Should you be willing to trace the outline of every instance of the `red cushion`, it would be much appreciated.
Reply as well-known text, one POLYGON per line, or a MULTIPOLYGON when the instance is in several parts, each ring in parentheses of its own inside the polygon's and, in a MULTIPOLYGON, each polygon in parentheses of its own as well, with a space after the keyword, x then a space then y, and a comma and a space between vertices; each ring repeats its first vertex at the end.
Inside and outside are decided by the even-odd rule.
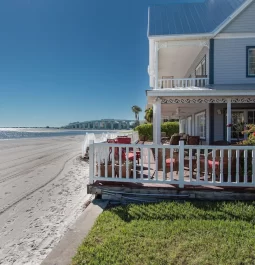
MULTIPOLYGON (((211 168, 213 167, 213 161, 212 160, 208 160, 208 167, 211 168)), ((215 167, 219 167, 220 163, 219 161, 215 161, 214 164, 215 162, 215 167)))
POLYGON ((116 139, 117 143, 122 144, 131 144, 131 138, 118 138, 116 139))
POLYGON ((172 158, 173 159, 170 158, 168 159, 166 159, 166 165, 170 166, 172 160, 173 165, 175 163, 176 159, 172 158))

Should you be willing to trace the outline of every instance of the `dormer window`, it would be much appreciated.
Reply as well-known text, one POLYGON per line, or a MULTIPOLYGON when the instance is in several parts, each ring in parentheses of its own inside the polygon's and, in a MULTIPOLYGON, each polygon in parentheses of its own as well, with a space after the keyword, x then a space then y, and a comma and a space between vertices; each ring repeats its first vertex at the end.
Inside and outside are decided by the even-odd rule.
POLYGON ((251 47, 247 47, 247 77, 255 77, 255 46, 251 47))

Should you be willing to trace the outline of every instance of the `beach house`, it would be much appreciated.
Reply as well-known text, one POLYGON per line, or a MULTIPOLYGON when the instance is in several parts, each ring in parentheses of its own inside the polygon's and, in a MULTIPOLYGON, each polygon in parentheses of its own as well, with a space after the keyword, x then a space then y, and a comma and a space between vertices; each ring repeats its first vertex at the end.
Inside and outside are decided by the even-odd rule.
POLYGON ((153 137, 156 144, 161 143, 161 134, 160 130, 161 116, 169 116, 180 120, 180 132, 199 136, 206 145, 219 140, 236 141, 246 136, 241 133, 245 128, 245 124, 255 124, 255 0, 206 0, 192 3, 187 1, 175 1, 167 5, 157 5, 149 8, 148 19, 149 61, 148 71, 150 82, 150 89, 146 91, 148 107, 153 107, 154 113, 153 122, 154 128, 153 137))
MULTIPOLYGON (((148 69, 150 89, 146 90, 147 107, 153 107, 153 143, 132 144, 126 139, 111 139, 106 143, 90 144, 90 182, 88 189, 90 193, 99 193, 108 186, 108 193, 113 191, 117 194, 129 191, 133 194, 140 194, 145 188, 150 189, 149 193, 164 192, 164 196, 179 195, 186 189, 186 194, 206 198, 205 193, 198 195, 195 190, 200 189, 207 191, 211 189, 211 198, 217 197, 215 191, 224 192, 227 187, 233 190, 240 187, 244 193, 235 196, 231 193, 231 198, 240 199, 245 197, 255 199, 255 193, 249 194, 255 187, 255 147, 247 144, 237 145, 236 143, 249 136, 242 133, 248 124, 255 124, 255 0, 230 0, 172 1, 166 5, 156 5, 149 8, 148 19, 149 63, 148 69), (161 127, 162 117, 180 120, 180 133, 171 137, 167 143, 162 141, 161 127)), ((224 199, 228 199, 230 193, 226 193, 224 199)))

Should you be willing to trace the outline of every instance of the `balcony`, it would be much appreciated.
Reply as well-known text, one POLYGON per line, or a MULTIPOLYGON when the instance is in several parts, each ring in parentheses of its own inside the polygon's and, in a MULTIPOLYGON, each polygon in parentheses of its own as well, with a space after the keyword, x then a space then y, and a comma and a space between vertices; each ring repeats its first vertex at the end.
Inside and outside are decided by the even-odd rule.
POLYGON ((206 87, 209 83, 209 78, 205 77, 195 77, 197 78, 192 78, 174 79, 175 78, 167 79, 159 79, 158 82, 158 87, 155 89, 160 89, 179 90, 200 89, 206 88, 206 87))

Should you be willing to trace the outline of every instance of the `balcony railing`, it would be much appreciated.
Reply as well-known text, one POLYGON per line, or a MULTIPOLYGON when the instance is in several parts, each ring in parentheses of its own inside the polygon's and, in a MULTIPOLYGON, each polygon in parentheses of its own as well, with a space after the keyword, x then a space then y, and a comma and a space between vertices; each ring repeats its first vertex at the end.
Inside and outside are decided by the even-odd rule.
POLYGON ((194 78, 176 79, 159 79, 158 82, 158 88, 155 89, 185 89, 197 87, 200 88, 205 88, 209 83, 209 78, 204 78, 204 77, 202 78, 194 78))

